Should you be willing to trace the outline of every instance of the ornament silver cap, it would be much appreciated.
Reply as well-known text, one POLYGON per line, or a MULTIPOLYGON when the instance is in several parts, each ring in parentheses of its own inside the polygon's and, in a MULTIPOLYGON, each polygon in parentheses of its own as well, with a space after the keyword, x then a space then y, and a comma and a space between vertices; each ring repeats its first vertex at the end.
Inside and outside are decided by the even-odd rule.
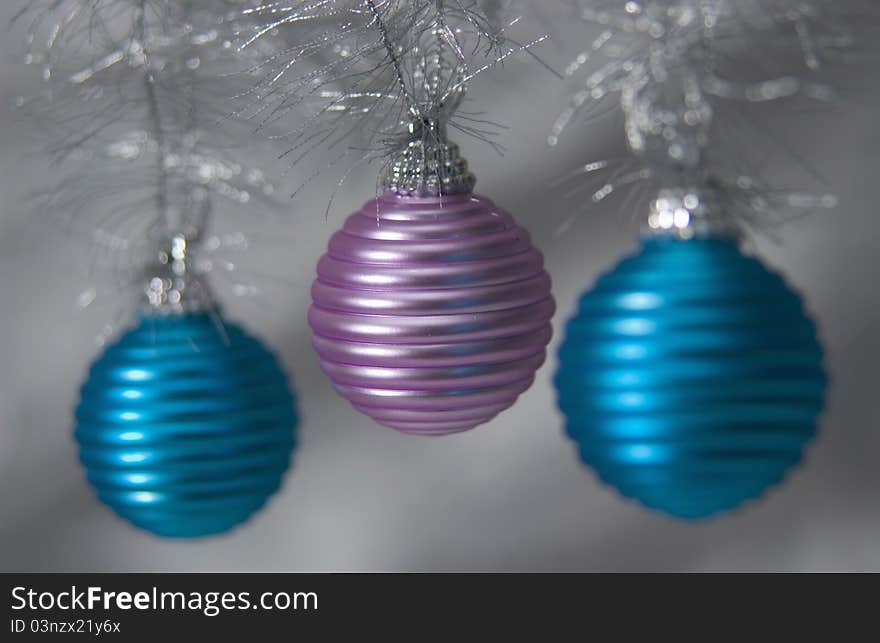
POLYGON ((726 214, 719 193, 713 188, 706 186, 662 188, 656 198, 652 200, 649 206, 649 214, 644 232, 651 236, 675 236, 682 239, 689 239, 694 237, 721 236, 738 237, 738 229, 726 214))
POLYGON ((161 244, 155 256, 155 261, 148 266, 145 272, 145 283, 144 288, 146 313, 160 315, 183 314, 209 310, 216 307, 211 291, 203 279, 194 272, 190 252, 190 243, 185 234, 180 233, 172 235, 166 242, 161 244))
POLYGON ((434 197, 456 194, 472 193, 477 179, 469 170, 467 161, 462 157, 458 146, 448 140, 445 126, 440 119, 426 118, 410 123, 403 143, 390 159, 380 175, 380 182, 383 188, 403 196, 434 197))

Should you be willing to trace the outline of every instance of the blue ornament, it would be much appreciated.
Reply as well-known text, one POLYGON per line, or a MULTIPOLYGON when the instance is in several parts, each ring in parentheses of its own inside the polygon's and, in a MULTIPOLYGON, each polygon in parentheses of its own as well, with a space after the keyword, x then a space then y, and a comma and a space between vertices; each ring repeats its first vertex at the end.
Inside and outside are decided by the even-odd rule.
POLYGON ((814 436, 827 384, 822 353, 813 322, 805 314, 801 300, 780 277, 755 259, 744 256, 733 241, 725 237, 693 238, 647 237, 639 252, 623 261, 582 297, 559 354, 560 366, 555 378, 559 406, 567 420, 567 432, 578 445, 582 460, 596 471, 601 480, 648 507, 685 519, 699 519, 734 508, 778 482, 802 457, 804 446, 814 436))
POLYGON ((225 322, 221 325, 205 312, 163 315, 143 314, 137 327, 127 332, 93 364, 76 412, 76 437, 82 462, 99 498, 119 515, 141 528, 164 537, 194 538, 224 532, 251 517, 279 487, 290 460, 297 417, 286 377, 272 353, 235 325, 225 322))

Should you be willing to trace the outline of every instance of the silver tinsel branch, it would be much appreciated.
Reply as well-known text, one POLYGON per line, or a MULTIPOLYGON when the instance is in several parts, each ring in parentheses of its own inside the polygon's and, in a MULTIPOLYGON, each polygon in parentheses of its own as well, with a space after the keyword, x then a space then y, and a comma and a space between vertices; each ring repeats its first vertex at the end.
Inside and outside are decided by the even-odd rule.
POLYGON ((259 67, 264 79, 253 91, 250 117, 257 119, 261 127, 278 122, 293 122, 283 135, 289 146, 286 156, 292 166, 321 149, 332 155, 325 168, 348 164, 347 171, 361 162, 382 161, 382 183, 410 191, 432 192, 466 186, 467 180, 451 159, 457 152, 447 146, 446 132, 448 127, 492 144, 493 123, 459 110, 468 82, 482 72, 541 41, 519 42, 508 31, 518 21, 503 18, 506 3, 465 0, 323 0, 300 2, 269 2, 247 12, 264 23, 243 45, 245 51, 267 35, 305 24, 313 25, 312 36, 269 58, 259 67), (404 161, 398 155, 407 150, 404 161))
MULTIPOLYGON (((597 34, 566 68, 566 76, 577 77, 589 69, 566 110, 558 116, 547 141, 556 146, 574 119, 589 121, 603 114, 609 96, 618 96, 624 117, 627 142, 634 155, 634 159, 589 161, 565 179, 576 183, 575 194, 586 188, 593 203, 625 189, 632 195, 653 198, 651 227, 690 229, 689 215, 676 218, 673 213, 701 214, 704 209, 684 207, 681 201, 688 194, 711 198, 713 211, 720 212, 735 226, 758 227, 766 231, 768 225, 816 208, 834 208, 837 199, 831 195, 811 195, 773 187, 748 170, 749 161, 733 158, 749 135, 742 127, 743 113, 763 103, 804 98, 829 102, 837 97, 834 75, 840 65, 870 58, 880 11, 870 0, 591 0, 574 2, 579 16, 597 34)), ((760 115, 750 113, 744 121, 760 131, 760 115)), ((762 132, 757 141, 773 138, 762 132)))
MULTIPOLYGON (((204 236, 215 201, 240 208, 275 202, 275 186, 259 168, 242 162, 241 147, 255 143, 251 124, 227 118, 233 107, 229 99, 254 83, 245 70, 271 54, 273 43, 267 39, 244 60, 237 51, 237 34, 254 30, 244 11, 251 4, 244 0, 36 0, 28 2, 13 23, 27 30, 26 62, 39 67, 48 86, 44 94, 24 102, 49 137, 54 169, 46 179, 48 208, 63 215, 73 230, 83 229, 90 235, 93 261, 114 269, 118 282, 111 301, 131 293, 151 271, 206 271, 215 263, 210 254, 247 245, 243 235, 204 236)), ((147 278, 146 293, 152 303, 182 305, 180 292, 147 278)), ((82 306, 90 304, 98 292, 91 284, 79 299, 82 306)))

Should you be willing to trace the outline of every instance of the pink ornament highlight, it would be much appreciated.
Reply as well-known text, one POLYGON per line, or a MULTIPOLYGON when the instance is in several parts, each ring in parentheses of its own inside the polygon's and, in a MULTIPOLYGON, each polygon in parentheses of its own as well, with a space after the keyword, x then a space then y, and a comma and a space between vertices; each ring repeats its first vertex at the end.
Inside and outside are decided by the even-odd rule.
POLYGON ((319 262, 308 316, 321 366, 336 388, 354 407, 379 423, 414 435, 444 435, 468 430, 488 421, 508 407, 532 384, 552 334, 550 321, 555 309, 549 276, 543 268, 543 257, 513 218, 486 198, 469 194, 429 197, 402 196, 392 191, 366 203, 330 240, 328 251, 319 262))

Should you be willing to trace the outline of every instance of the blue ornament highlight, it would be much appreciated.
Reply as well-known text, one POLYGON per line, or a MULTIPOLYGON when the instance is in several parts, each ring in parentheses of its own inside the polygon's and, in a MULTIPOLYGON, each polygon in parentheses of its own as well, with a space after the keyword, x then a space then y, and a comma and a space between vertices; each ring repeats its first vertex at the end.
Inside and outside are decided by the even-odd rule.
POLYGON ((559 406, 566 418, 567 433, 578 445, 581 459, 595 470, 601 480, 648 507, 682 519, 701 519, 736 507, 778 482, 801 460, 804 446, 814 436, 827 385, 822 351, 813 322, 806 315, 801 301, 780 276, 755 259, 744 256, 732 240, 721 237, 695 238, 645 238, 639 253, 623 260, 582 297, 559 353, 560 366, 555 378, 559 406))
POLYGON ((293 449, 297 419, 295 404, 285 375, 272 353, 234 324, 223 322, 222 326, 206 313, 157 316, 143 315, 137 327, 127 332, 92 365, 76 413, 76 438, 87 477, 101 501, 134 525, 160 536, 192 538, 221 533, 248 519, 279 488, 293 449))

